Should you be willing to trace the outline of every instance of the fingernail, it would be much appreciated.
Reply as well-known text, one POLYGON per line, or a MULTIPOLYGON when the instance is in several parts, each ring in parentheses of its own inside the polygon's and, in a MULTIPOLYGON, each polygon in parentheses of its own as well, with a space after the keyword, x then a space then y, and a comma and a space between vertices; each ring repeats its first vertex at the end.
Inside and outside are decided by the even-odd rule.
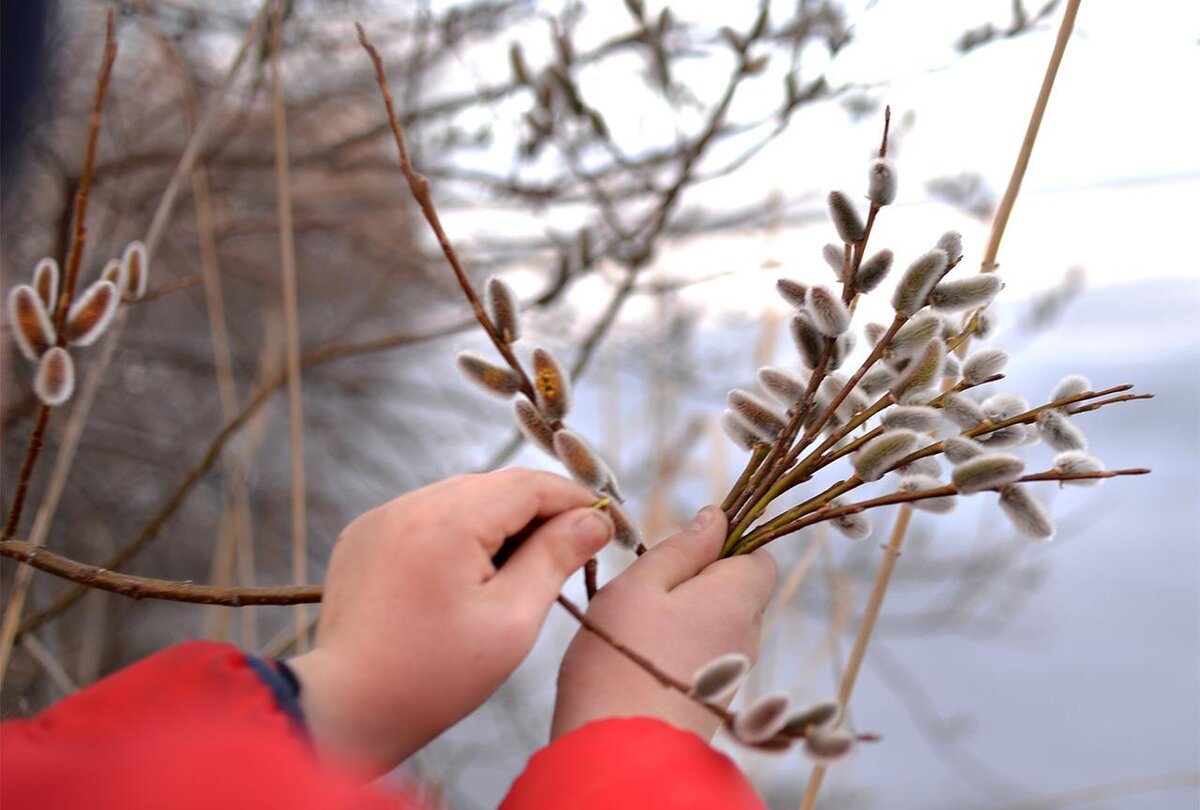
POLYGON ((710 524, 713 518, 709 507, 703 507, 696 515, 687 527, 687 531, 700 531, 710 524))
POLYGON ((574 533, 576 538, 585 549, 592 549, 605 543, 611 536, 613 532, 613 526, 609 518, 599 511, 591 511, 580 518, 574 525, 574 533))

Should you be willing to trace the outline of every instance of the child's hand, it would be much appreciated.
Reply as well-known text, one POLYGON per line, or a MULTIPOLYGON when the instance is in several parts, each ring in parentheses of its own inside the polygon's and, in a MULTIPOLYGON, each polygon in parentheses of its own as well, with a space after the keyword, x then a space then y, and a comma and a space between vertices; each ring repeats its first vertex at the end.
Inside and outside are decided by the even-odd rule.
MULTIPOLYGON (((687 683, 700 666, 725 653, 742 652, 755 661, 759 649, 762 613, 774 587, 776 572, 774 560, 763 551, 715 562, 724 541, 726 522, 720 508, 711 506, 704 508, 689 527, 651 549, 596 595, 586 614, 597 625, 630 648, 650 658, 661 669, 687 683)), ((717 718, 678 693, 667 689, 589 632, 581 629, 568 650, 559 673, 557 702, 552 729, 552 739, 594 720, 612 716, 652 716, 709 740, 719 725, 717 718)))
POLYGON ((603 546, 613 533, 610 519, 590 507, 596 497, 577 484, 551 473, 511 469, 498 472, 453 478, 407 494, 359 517, 342 532, 331 557, 315 649, 290 661, 301 681, 301 703, 314 738, 323 752, 381 771, 392 767, 486 700, 528 653, 565 579, 603 546), (504 540, 538 518, 547 519, 497 572, 490 560, 504 540))

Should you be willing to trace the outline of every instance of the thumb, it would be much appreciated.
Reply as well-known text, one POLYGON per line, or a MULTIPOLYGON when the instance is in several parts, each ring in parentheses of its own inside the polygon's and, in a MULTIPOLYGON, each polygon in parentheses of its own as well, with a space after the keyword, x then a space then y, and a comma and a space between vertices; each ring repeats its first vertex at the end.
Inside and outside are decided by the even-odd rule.
POLYGON ((530 614, 542 619, 569 576, 604 547, 614 533, 613 524, 606 514, 591 506, 563 512, 534 531, 490 581, 489 586, 509 605, 524 603, 530 614))

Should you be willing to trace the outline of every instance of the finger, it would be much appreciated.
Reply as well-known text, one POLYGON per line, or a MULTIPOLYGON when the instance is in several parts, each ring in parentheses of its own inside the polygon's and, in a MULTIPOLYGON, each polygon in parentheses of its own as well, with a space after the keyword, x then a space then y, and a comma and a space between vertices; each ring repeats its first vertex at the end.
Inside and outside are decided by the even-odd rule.
POLYGON ((627 576, 645 584, 658 586, 665 590, 674 588, 697 574, 718 557, 725 538, 726 522, 723 512, 716 506, 705 506, 686 528, 653 547, 634 562, 622 576, 627 576))
POLYGON ((591 505, 598 498, 583 486, 556 474, 519 468, 510 468, 499 471, 454 479, 451 486, 439 492, 438 496, 445 499, 443 529, 447 536, 472 539, 482 545, 489 556, 498 551, 505 539, 519 532, 535 519, 551 518, 568 510, 591 505))
POLYGON ((741 555, 716 561, 705 568, 700 574, 683 585, 683 589, 703 588, 713 596, 723 593, 736 594, 738 601, 761 613, 766 608, 776 584, 777 568, 774 558, 763 548, 749 555, 741 555))
POLYGON ((506 610, 513 610, 539 625, 569 576, 603 548, 613 535, 613 523, 602 511, 588 507, 568 511, 551 519, 531 534, 486 586, 504 602, 506 610))

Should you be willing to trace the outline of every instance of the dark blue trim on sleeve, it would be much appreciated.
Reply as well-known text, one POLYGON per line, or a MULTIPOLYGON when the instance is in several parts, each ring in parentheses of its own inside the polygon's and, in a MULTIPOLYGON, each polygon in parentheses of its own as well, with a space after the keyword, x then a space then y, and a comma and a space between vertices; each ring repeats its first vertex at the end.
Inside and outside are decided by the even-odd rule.
POLYGON ((303 712, 299 702, 300 684, 293 670, 281 660, 269 661, 250 655, 246 655, 247 662, 271 693, 277 705, 297 726, 307 737, 307 728, 303 712))

